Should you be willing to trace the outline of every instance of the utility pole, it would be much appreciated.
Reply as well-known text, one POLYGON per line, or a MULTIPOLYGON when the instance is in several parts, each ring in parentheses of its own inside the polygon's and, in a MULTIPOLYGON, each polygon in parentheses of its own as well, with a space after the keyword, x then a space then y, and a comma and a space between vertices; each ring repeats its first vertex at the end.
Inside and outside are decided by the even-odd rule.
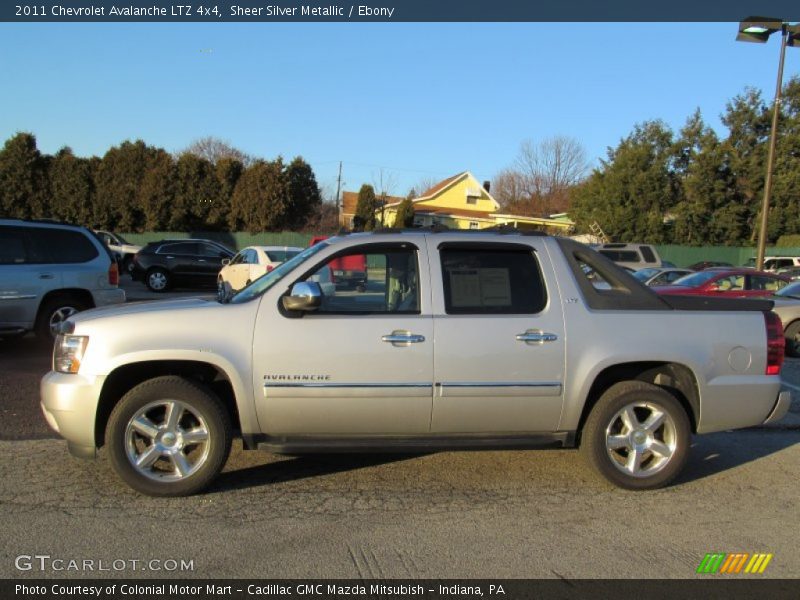
POLYGON ((341 183, 342 165, 342 161, 339 161, 339 168, 337 182, 336 200, 335 200, 337 211, 339 223, 341 224, 342 211, 342 207, 340 207, 339 203, 339 199, 341 183))

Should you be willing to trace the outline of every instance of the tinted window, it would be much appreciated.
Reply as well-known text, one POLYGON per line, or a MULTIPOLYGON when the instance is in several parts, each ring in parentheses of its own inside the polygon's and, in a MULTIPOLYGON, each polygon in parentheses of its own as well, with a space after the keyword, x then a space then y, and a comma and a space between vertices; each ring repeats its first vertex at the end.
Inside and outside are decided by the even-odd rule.
POLYGON ((258 253, 254 250, 250 249, 245 251, 245 258, 244 262, 251 264, 258 264, 258 253))
POLYGON ((62 229, 38 228, 29 228, 29 233, 33 248, 33 252, 36 256, 32 258, 31 262, 43 262, 56 264, 75 263, 82 263, 91 261, 100 254, 95 246, 86 235, 78 231, 62 229))
POLYGON ((525 250, 484 248, 477 246, 473 248, 443 248, 440 252, 445 300, 445 309, 448 314, 532 314, 540 312, 546 304, 546 294, 537 261, 532 252, 525 250))
POLYGON ((751 289, 761 291, 778 291, 787 284, 783 281, 775 278, 757 275, 750 275, 750 281, 751 289))
POLYGON ((185 243, 177 243, 163 244, 158 251, 159 254, 194 255, 198 254, 197 244, 184 242, 185 243))
POLYGON ((655 256, 650 247, 646 246, 640 246, 639 248, 642 255, 645 261, 651 263, 657 262, 655 256))
POLYGON ((6 265, 11 264, 22 264, 27 262, 27 254, 25 248, 25 238, 23 230, 3 227, 0 227, 0 264, 6 265))
POLYGON ((604 249, 599 251, 599 253, 613 261, 618 262, 640 262, 640 258, 637 252, 633 251, 617 250, 608 250, 604 249))
POLYGON ((282 262, 289 259, 298 254, 298 251, 270 250, 272 251, 266 252, 268 259, 272 262, 282 262))
POLYGON ((211 244, 199 243, 199 255, 207 257, 213 257, 217 258, 221 256, 227 256, 230 254, 220 247, 211 244))

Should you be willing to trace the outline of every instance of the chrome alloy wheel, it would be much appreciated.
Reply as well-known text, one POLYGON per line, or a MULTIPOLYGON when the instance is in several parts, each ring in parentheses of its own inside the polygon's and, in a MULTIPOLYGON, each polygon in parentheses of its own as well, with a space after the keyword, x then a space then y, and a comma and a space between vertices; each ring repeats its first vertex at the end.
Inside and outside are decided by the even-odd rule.
POLYGON ((208 425, 202 415, 185 403, 172 399, 156 401, 146 405, 129 420, 125 433, 126 455, 131 464, 140 474, 157 481, 177 481, 187 478, 199 470, 208 458, 210 446, 208 425))
POLYGON ((71 316, 79 312, 77 308, 68 305, 66 306, 60 307, 52 312, 49 321, 49 325, 50 331, 53 337, 58 336, 60 324, 65 321, 71 316))
POLYGON ((652 402, 639 402, 628 404, 615 414, 605 431, 605 439, 606 449, 613 465, 624 474, 639 478, 649 477, 663 470, 676 452, 678 442, 677 429, 674 421, 667 411, 652 402))
POLYGON ((167 283, 167 277, 163 272, 159 271, 154 271, 148 275, 148 283, 150 288, 156 291, 161 291, 166 289, 167 283))

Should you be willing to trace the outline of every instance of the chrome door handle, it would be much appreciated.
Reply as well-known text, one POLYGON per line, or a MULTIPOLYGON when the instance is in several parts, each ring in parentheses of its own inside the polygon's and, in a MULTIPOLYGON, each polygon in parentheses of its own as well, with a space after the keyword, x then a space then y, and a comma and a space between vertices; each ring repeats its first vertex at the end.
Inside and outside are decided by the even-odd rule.
POLYGON ((422 335, 410 333, 409 331, 397 330, 389 334, 381 337, 381 341, 384 342, 391 343, 396 346, 407 346, 413 343, 420 343, 425 341, 425 337, 422 335))
POLYGON ((552 342, 557 340, 558 338, 556 334, 543 332, 537 329, 530 329, 524 333, 516 335, 516 340, 524 342, 531 345, 535 344, 540 345, 546 342, 552 342))

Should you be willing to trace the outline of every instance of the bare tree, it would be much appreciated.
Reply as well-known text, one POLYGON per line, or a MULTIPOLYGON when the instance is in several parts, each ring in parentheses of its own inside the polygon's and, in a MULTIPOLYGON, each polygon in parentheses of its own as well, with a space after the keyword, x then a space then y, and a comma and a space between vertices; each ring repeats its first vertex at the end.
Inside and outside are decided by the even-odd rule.
POLYGON ((415 185, 408 192, 414 191, 414 198, 419 197, 423 195, 426 191, 438 184, 442 180, 432 176, 428 175, 419 179, 415 185))
POLYGON ((190 144, 187 148, 177 154, 179 156, 185 154, 191 154, 205 159, 214 164, 223 158, 228 158, 236 160, 249 167, 253 162, 254 158, 234 147, 228 142, 212 136, 207 136, 196 140, 190 144))
POLYGON ((531 192, 528 185, 528 181, 524 174, 519 171, 512 168, 506 168, 496 174, 492 181, 492 194, 496 200, 500 203, 503 210, 511 210, 511 207, 516 207, 531 201, 531 192))
POLYGON ((561 200, 569 187, 575 185, 584 178, 588 170, 588 165, 585 149, 576 139, 564 136, 557 136, 535 143, 531 140, 523 140, 515 164, 516 168, 526 177, 529 194, 543 197, 545 213, 549 212, 553 201, 561 200))
POLYGON ((380 170, 372 173, 372 182, 378 204, 381 210, 380 220, 382 225, 385 225, 384 216, 385 206, 388 202, 387 198, 391 196, 397 184, 397 180, 395 174, 387 171, 381 167, 380 170))

